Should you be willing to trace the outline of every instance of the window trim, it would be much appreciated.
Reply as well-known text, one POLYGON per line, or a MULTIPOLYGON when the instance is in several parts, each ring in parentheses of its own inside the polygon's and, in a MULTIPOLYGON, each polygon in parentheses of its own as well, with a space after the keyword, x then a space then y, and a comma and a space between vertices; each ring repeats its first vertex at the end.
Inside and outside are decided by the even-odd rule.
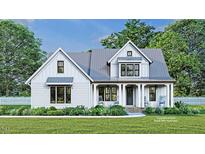
POLYGON ((141 64, 139 63, 134 62, 136 63, 130 63, 126 62, 128 63, 119 63, 119 77, 127 77, 131 78, 129 77, 134 78, 139 78, 141 73, 140 74, 140 70, 141 64), (133 75, 132 76, 128 76, 127 73, 127 65, 129 65, 132 64, 133 66, 133 75), (125 75, 122 75, 122 65, 125 65, 125 75), (136 68, 136 65, 138 65, 138 75, 136 75, 136 70, 137 72, 136 68))
POLYGON ((157 91, 157 86, 149 86, 149 100, 151 102, 156 102, 157 100, 156 101, 157 91), (154 100, 151 100, 150 97, 151 99, 150 94, 154 94, 154 100), (153 88, 154 88, 154 92, 150 93, 150 89, 153 88))
POLYGON ((71 89, 72 89, 71 86, 54 86, 50 86, 50 104, 71 104, 71 89), (58 87, 63 87, 64 88, 64 92, 63 97, 64 95, 64 99, 63 103, 58 103, 58 97, 57 99, 58 96, 57 91, 58 87), (51 89, 54 87, 55 89, 55 102, 51 102, 51 89), (70 99, 68 103, 67 101, 67 96, 66 98, 67 94, 67 88, 69 88, 70 90, 70 99))
POLYGON ((61 74, 64 73, 64 62, 63 60, 58 60, 57 63, 57 73, 61 74), (62 72, 59 72, 60 68, 59 70, 59 67, 63 67, 62 72), (62 61, 63 65, 63 66, 59 66, 59 62, 60 64, 62 61))

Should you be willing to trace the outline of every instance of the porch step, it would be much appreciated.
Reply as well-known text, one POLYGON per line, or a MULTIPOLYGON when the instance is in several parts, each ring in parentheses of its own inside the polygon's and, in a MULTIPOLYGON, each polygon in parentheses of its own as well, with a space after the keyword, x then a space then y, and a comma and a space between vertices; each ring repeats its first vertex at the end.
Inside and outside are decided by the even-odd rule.
POLYGON ((142 108, 134 107, 126 107, 126 111, 130 113, 132 113, 143 112, 143 109, 142 108))

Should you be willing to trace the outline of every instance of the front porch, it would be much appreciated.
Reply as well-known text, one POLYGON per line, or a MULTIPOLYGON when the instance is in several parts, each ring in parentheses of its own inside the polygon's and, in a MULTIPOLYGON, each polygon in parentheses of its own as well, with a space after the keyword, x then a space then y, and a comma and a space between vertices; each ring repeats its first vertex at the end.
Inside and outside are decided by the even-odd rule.
POLYGON ((167 107, 173 107, 173 83, 94 83, 92 86, 92 98, 93 106, 95 106, 99 104, 102 104, 106 106, 117 104, 121 105, 127 108, 133 108, 131 107, 140 108, 144 108, 148 106, 155 107, 160 107, 158 106, 167 107))

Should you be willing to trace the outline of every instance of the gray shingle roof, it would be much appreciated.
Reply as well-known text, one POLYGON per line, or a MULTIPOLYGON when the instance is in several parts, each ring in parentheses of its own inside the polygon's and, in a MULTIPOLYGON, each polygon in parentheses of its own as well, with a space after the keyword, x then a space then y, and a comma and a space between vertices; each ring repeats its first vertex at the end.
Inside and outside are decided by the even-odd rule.
MULTIPOLYGON (((109 71, 109 67, 110 67, 107 62, 109 61, 109 59, 120 49, 93 49, 92 52, 67 52, 67 53, 84 71, 95 81, 118 81, 122 79, 118 79, 110 78, 109 71)), ((164 59, 161 49, 140 49, 145 55, 153 61, 154 62, 150 64, 150 71, 149 78, 142 78, 139 80, 172 80, 168 72, 167 66, 164 59)), ((134 58, 132 57, 127 57, 130 58, 134 58)), ((125 79, 128 80, 130 79, 125 79)), ((135 79, 138 80, 140 79, 135 79)))
POLYGON ((50 84, 54 83, 55 84, 60 83, 58 84, 63 83, 72 83, 73 81, 73 77, 48 77, 46 83, 50 84))

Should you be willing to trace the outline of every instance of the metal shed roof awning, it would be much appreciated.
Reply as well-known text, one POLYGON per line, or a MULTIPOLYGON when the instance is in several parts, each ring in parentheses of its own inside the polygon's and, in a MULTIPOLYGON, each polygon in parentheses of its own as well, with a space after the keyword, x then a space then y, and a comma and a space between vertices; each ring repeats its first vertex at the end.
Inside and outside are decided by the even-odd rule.
POLYGON ((73 81, 73 77, 48 77, 46 83, 46 85, 72 85, 73 81))

